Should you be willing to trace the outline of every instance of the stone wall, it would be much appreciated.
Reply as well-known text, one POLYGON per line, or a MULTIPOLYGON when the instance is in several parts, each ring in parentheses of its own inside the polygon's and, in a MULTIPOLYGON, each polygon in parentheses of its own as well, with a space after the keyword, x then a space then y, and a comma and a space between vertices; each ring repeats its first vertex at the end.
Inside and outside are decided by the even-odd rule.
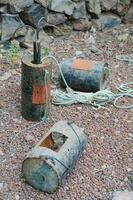
MULTIPOLYGON (((0 34, 1 40, 8 40, 14 37, 14 33, 17 28, 26 24, 26 25, 30 25, 36 29, 38 21, 41 17, 45 18, 41 25, 50 24, 57 26, 60 29, 53 28, 56 35, 58 35, 71 31, 69 30, 85 31, 90 29, 93 24, 97 29, 101 30, 107 28, 112 28, 118 25, 122 22, 127 23, 133 23, 133 0, 74 0, 0 0, 0 34)), ((28 35, 29 31, 26 27, 16 32, 15 37, 19 37, 20 39, 26 35, 28 35)))

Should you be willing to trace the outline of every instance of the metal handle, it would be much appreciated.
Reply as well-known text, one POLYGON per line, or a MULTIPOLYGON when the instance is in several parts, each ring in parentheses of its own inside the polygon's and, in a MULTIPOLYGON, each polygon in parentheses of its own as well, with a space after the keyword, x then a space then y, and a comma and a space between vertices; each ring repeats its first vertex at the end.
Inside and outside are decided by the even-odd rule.
POLYGON ((44 21, 45 19, 43 16, 38 22, 37 26, 36 35, 36 41, 33 42, 33 63, 36 64, 40 64, 41 62, 41 47, 39 37, 39 33, 42 28, 45 27, 45 23, 44 26, 41 27, 41 23, 43 19, 44 21))

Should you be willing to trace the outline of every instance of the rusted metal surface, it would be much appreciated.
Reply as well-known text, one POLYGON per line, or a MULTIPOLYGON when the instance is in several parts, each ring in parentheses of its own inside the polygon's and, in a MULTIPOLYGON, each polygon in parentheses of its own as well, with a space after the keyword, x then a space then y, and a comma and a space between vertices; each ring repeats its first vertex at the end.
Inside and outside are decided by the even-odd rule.
POLYGON ((35 121, 41 121, 44 117, 46 118, 49 112, 50 104, 50 93, 51 77, 52 67, 50 62, 46 61, 40 64, 33 64, 32 61, 32 57, 29 55, 27 55, 23 57, 21 66, 22 70, 21 90, 21 112, 23 117, 28 120, 35 121), (46 71, 47 69, 47 73, 46 75, 46 71))
MULTIPOLYGON (((65 79, 69 86, 70 87, 76 91, 89 92, 96 92, 98 91, 106 88, 109 74, 108 64, 107 63, 95 61, 78 59, 67 59, 69 60, 64 60, 61 64, 62 73, 63 73, 65 79)), ((60 78, 60 82, 63 87, 65 87, 64 83, 61 77, 60 78)))
POLYGON ((75 59, 72 64, 72 68, 75 69, 79 70, 78 69, 80 70, 91 71, 95 63, 96 65, 96 62, 94 61, 83 60, 79 59, 75 59))
POLYGON ((44 85, 46 86, 40 85, 33 85, 33 89, 32 100, 32 104, 37 104, 37 105, 41 104, 48 103, 50 95, 50 84, 48 85, 44 85))
POLYGON ((82 153, 86 143, 86 137, 83 132, 83 129, 82 129, 74 124, 75 123, 70 123, 66 121, 59 121, 51 128, 33 149, 29 153, 24 161, 22 165, 22 171, 25 178, 27 182, 35 188, 46 192, 51 193, 55 192, 62 183, 63 180, 74 166, 75 165, 77 160, 80 156, 82 153))

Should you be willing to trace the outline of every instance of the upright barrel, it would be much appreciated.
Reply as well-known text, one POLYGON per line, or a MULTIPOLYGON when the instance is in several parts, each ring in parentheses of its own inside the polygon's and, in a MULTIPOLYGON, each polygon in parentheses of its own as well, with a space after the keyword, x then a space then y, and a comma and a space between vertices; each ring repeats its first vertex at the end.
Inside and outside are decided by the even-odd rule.
POLYGON ((22 68, 21 88, 21 111, 22 115, 26 120, 35 121, 40 121, 47 117, 49 112, 50 104, 51 78, 52 67, 50 61, 46 60, 44 61, 40 64, 33 64, 31 55, 27 54, 29 55, 25 55, 22 59, 21 70, 22 68))
POLYGON ((22 171, 25 178, 27 182, 35 188, 46 192, 51 193, 55 192, 62 183, 62 180, 66 177, 68 173, 73 167, 83 151, 85 147, 86 141, 86 137, 83 132, 83 129, 82 129, 74 124, 67 121, 60 121, 56 123, 32 150, 27 156, 27 157, 23 162, 22 167, 22 171))
MULTIPOLYGON (((100 90, 104 90, 106 88, 108 80, 109 75, 109 71, 108 64, 104 62, 93 61, 89 60, 77 59, 66 59, 68 60, 64 60, 61 64, 61 69, 63 74, 66 81, 69 86, 70 87, 76 91, 89 92, 96 92, 100 90)), ((60 74, 59 80, 60 79, 61 86, 65 87, 65 84, 60 74)))

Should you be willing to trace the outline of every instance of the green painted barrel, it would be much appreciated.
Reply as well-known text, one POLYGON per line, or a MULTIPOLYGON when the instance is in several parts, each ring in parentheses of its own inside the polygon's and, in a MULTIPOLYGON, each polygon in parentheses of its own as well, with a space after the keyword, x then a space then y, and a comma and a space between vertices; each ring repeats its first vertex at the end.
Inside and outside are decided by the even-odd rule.
MULTIPOLYGON (((96 92, 100 90, 104 90, 107 86, 109 74, 109 71, 108 64, 104 62, 93 61, 89 60, 77 59, 65 59, 61 64, 61 69, 68 86, 76 91, 89 92, 96 92)), ((63 80, 61 76, 60 77, 59 79, 62 86, 65 87, 64 81, 63 80)))

